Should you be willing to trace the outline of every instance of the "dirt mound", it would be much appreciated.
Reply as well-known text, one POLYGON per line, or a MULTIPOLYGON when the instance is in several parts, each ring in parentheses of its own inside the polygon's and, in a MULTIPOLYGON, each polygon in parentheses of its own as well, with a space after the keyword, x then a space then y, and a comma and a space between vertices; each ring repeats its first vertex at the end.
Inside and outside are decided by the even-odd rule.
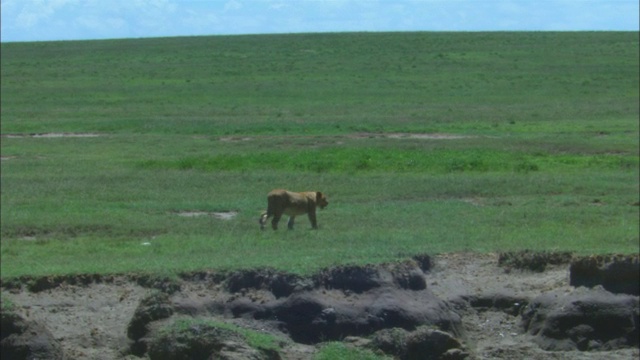
POLYGON ((401 359, 424 358, 426 352, 435 358, 469 359, 620 359, 638 357, 638 296, 633 294, 615 294, 609 291, 612 273, 629 281, 625 274, 637 266, 637 257, 610 256, 581 258, 562 254, 539 254, 524 252, 505 255, 465 253, 417 256, 404 262, 362 266, 348 265, 325 269, 310 276, 301 276, 271 269, 255 269, 223 273, 205 271, 181 274, 177 280, 145 275, 61 276, 13 279, 2 283, 2 352, 15 351, 15 343, 7 340, 21 338, 20 343, 19 349, 53 348, 50 358, 56 358, 57 354, 79 359, 107 359, 143 356, 151 359, 219 357, 233 359, 308 359, 317 351, 316 345, 332 340, 343 341, 349 346, 373 349, 401 359), (581 286, 587 281, 592 290, 581 286))
POLYGON ((639 295, 640 291, 640 255, 634 255, 589 256, 577 259, 571 263, 570 272, 570 284, 573 286, 580 286, 593 287, 597 285, 601 285, 607 290, 614 293, 619 293, 635 295, 639 295))
POLYGON ((5 311, 4 307, 1 315, 0 344, 0 354, 2 359, 64 359, 61 345, 44 325, 36 321, 30 321, 11 311, 5 311))
POLYGON ((254 290, 265 290, 269 291, 277 298, 289 296, 296 290, 309 289, 313 287, 312 281, 303 278, 297 275, 278 271, 271 269, 253 269, 251 270, 238 271, 230 274, 226 282, 226 287, 229 292, 234 293, 239 293, 254 290))
POLYGON ((258 309, 252 316, 256 318, 274 321, 280 329, 284 330, 294 341, 306 344, 313 344, 330 340, 339 340, 346 336, 367 336, 380 329, 398 327, 408 329, 414 329, 421 325, 432 325, 455 334, 460 333, 460 317, 452 311, 445 303, 428 292, 418 294, 383 288, 363 294, 354 294, 345 297, 338 293, 326 290, 319 290, 292 295, 282 302, 267 303, 263 309, 258 309))
POLYGON ((316 286, 320 286, 330 289, 337 289, 360 294, 373 289, 385 286, 397 286, 403 289, 416 290, 422 290, 426 288, 426 283, 423 270, 425 267, 429 269, 430 260, 428 256, 423 255, 407 262, 374 266, 341 266, 323 270, 313 277, 316 286))
POLYGON ((149 324, 155 321, 167 318, 173 315, 174 311, 173 304, 171 303, 167 294, 160 292, 154 292, 141 300, 127 328, 127 336, 134 342, 131 346, 131 353, 138 356, 144 355, 147 351, 147 345, 145 341, 140 341, 150 332, 149 324))
MULTIPOLYGON (((215 309, 217 313, 272 322, 291 337, 294 341, 306 344, 313 344, 325 340, 338 340, 345 336, 356 336, 367 335, 382 328, 399 327, 413 329, 422 324, 432 324, 457 333, 460 322, 459 316, 454 313, 439 299, 428 292, 424 273, 416 260, 393 264, 356 266, 343 266, 325 269, 308 278, 266 269, 233 272, 227 280, 225 288, 233 294, 230 299, 213 304, 195 305, 191 300, 190 307, 215 309)), ((430 262, 422 255, 420 265, 430 262)))
POLYGON ((543 272, 548 265, 553 265, 568 264, 572 259, 572 254, 567 252, 545 252, 523 251, 518 252, 507 252, 499 254, 498 264, 503 267, 509 270, 512 268, 523 270, 527 270, 539 272, 543 272))
POLYGON ((18 290, 25 287, 31 292, 36 293, 61 287, 72 286, 87 286, 93 284, 111 284, 120 282, 124 279, 138 284, 143 287, 157 289, 168 293, 172 293, 180 290, 180 284, 171 278, 146 274, 111 275, 91 274, 81 274, 77 275, 63 275, 36 277, 28 276, 23 276, 0 282, 0 287, 9 290, 18 290))
POLYGON ((638 296, 618 295, 599 289, 588 289, 582 288, 570 294, 551 292, 540 296, 533 300, 522 312, 522 319, 524 330, 534 336, 534 341, 546 350, 607 350, 625 347, 639 347, 639 305, 638 296))
POLYGON ((186 319, 179 319, 166 323, 150 336, 148 358, 152 360, 177 359, 191 360, 195 359, 260 360, 275 360, 280 359, 279 353, 267 347, 258 345, 252 346, 246 336, 237 331, 211 323, 203 322, 196 322, 186 319))

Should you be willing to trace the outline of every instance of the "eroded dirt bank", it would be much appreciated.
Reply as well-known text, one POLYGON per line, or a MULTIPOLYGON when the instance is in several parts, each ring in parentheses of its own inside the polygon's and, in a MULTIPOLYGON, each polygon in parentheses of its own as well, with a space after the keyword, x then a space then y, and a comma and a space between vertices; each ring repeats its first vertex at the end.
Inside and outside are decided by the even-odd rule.
POLYGON ((212 354, 226 359, 312 359, 319 346, 325 341, 343 341, 351 346, 362 347, 401 359, 603 359, 630 359, 639 357, 638 340, 639 307, 638 292, 638 256, 574 257, 570 254, 481 254, 463 253, 417 256, 404 262, 374 266, 345 266, 326 269, 307 278, 263 268, 224 274, 204 272, 184 274, 177 280, 159 279, 142 276, 90 276, 27 278, 2 283, 2 358, 35 354, 43 358, 94 359, 148 358, 152 359, 209 358, 212 354), (272 341, 267 345, 255 341, 256 334, 269 334, 272 341))

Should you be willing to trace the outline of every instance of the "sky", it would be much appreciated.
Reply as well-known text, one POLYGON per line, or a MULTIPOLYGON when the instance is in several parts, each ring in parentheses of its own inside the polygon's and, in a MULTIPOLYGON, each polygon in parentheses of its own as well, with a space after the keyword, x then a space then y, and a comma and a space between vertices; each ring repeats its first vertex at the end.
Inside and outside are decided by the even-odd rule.
POLYGON ((639 31, 640 2, 636 0, 0 0, 1 29, 0 40, 6 42, 188 36, 284 33, 414 31, 639 31))

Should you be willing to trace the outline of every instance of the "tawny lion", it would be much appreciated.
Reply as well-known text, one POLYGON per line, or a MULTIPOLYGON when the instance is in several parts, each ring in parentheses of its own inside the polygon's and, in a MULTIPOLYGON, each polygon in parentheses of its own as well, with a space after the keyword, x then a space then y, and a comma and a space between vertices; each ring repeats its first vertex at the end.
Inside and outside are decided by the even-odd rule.
POLYGON ((283 214, 289 215, 288 225, 288 229, 293 229, 295 217, 299 215, 307 214, 313 229, 317 229, 316 207, 323 209, 328 206, 328 202, 325 196, 322 192, 313 191, 307 192, 293 192, 280 189, 269 191, 268 198, 268 204, 267 211, 261 215, 259 221, 261 229, 264 229, 268 218, 273 217, 271 222, 273 230, 277 230, 278 223, 283 214))

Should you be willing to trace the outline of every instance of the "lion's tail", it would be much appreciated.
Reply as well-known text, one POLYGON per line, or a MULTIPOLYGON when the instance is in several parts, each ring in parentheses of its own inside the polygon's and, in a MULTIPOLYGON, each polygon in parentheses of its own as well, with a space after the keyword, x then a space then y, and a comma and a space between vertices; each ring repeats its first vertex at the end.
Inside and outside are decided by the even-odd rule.
POLYGON ((263 229, 264 229, 266 222, 268 218, 268 211, 266 211, 262 213, 259 219, 260 228, 263 229))

